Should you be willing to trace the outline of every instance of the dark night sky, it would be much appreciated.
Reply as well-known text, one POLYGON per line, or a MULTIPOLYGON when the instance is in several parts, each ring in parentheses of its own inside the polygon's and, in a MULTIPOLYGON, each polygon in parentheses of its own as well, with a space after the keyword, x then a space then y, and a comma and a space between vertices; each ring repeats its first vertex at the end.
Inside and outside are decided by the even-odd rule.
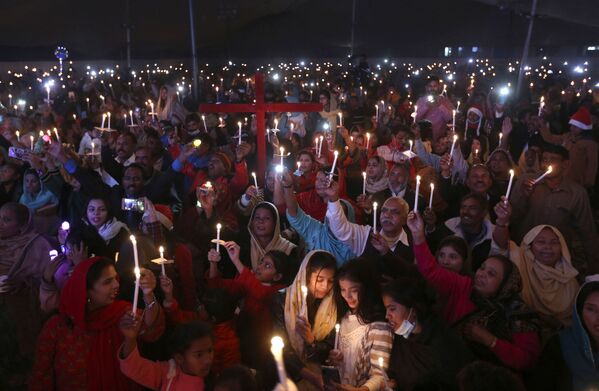
MULTIPOLYGON (((526 32, 527 21, 519 11, 530 9, 530 0, 357 0, 355 51, 373 56, 439 56, 444 46, 467 46, 494 47, 496 56, 518 55, 526 32)), ((350 40, 352 0, 195 0, 197 33, 200 58, 257 58, 340 57, 347 54, 350 40)), ((70 50, 72 58, 122 60, 125 55, 125 0, 92 1, 88 0, 2 0, 2 23, 0 27, 0 60, 52 60, 55 46, 62 43, 70 50)), ((151 59, 188 57, 190 52, 189 23, 187 0, 130 0, 132 8, 131 20, 135 27, 133 34, 133 57, 151 59)), ((551 51, 561 47, 599 45, 599 8, 594 0, 539 0, 539 13, 544 16, 537 20, 532 47, 545 46, 551 51)))

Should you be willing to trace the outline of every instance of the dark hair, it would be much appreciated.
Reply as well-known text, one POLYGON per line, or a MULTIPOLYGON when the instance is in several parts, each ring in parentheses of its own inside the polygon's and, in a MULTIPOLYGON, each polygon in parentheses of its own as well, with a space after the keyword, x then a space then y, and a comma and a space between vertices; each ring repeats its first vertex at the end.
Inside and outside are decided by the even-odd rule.
POLYGON ((115 216, 114 215, 111 206, 110 201, 106 198, 102 196, 92 196, 92 197, 88 199, 85 205, 84 214, 86 220, 87 222, 87 210, 91 201, 94 200, 99 200, 103 202, 106 208, 108 216, 108 220, 115 216))
POLYGON ((298 160, 301 155, 305 155, 309 156, 313 163, 316 160, 314 155, 311 150, 304 149, 300 151, 299 151, 297 155, 298 160))
POLYGON ((201 120, 201 118, 198 113, 190 113, 192 114, 188 114, 185 119, 185 124, 186 124, 192 121, 194 122, 198 122, 198 124, 201 120))
POLYGON ((334 256, 328 252, 324 251, 315 251, 312 255, 306 266, 306 280, 309 280, 312 273, 318 273, 324 269, 337 271, 337 264, 336 260, 334 256))
POLYGON ((319 95, 324 95, 330 102, 331 96, 331 95, 330 91, 326 90, 325 91, 324 89, 319 92, 319 95))
POLYGON ((238 302, 232 295, 222 288, 211 288, 206 290, 202 297, 202 302, 207 312, 213 319, 215 324, 222 323, 233 319, 238 302))
POLYGON ((487 259, 495 259, 499 261, 502 265, 504 273, 504 275, 501 283, 497 293, 499 293, 514 271, 514 265, 509 258, 503 255, 499 254, 495 254, 488 257, 487 259))
POLYGON ((458 384, 461 391, 525 391, 523 384, 512 372, 505 368, 483 361, 475 361, 465 366, 457 375, 458 384))
POLYGON ((435 293, 421 276, 416 276, 404 277, 402 276, 383 286, 381 295, 390 297, 394 301, 398 303, 414 310, 419 321, 423 321, 432 314, 432 308, 435 302, 435 293))
POLYGON ((482 169, 486 171, 491 177, 491 173, 490 170, 487 165, 481 164, 475 164, 469 168, 466 176, 469 177, 474 170, 478 169, 482 169))
POLYGON ((107 258, 99 258, 96 262, 92 264, 88 270, 86 277, 86 290, 92 289, 93 285, 99 280, 103 272, 106 268, 111 266, 114 267, 114 263, 111 259, 107 258))
POLYGON ((479 204, 483 210, 488 210, 488 202, 487 198, 483 195, 478 193, 475 193, 471 192, 462 197, 460 201, 460 205, 467 200, 472 199, 479 203, 479 204))
POLYGON ((159 133, 153 128, 145 128, 144 131, 146 135, 146 139, 152 139, 156 140, 161 141, 161 137, 159 133))
POLYGON ((268 256, 272 259, 276 272, 282 276, 277 282, 277 283, 285 285, 289 285, 293 272, 295 268, 295 263, 285 252, 277 250, 270 250, 264 254, 264 257, 268 256))
POLYGON ((137 144, 137 137, 132 132, 126 131, 119 135, 119 137, 124 136, 122 137, 127 137, 135 144, 137 144))
POLYGON ((24 205, 16 202, 8 202, 0 208, 11 210, 15 215, 16 220, 19 226, 22 226, 29 222, 30 216, 30 212, 28 208, 24 205))
POLYGON ((256 211, 260 209, 264 209, 268 211, 270 213, 274 223, 276 224, 278 213, 274 206, 271 204, 267 202, 262 202, 258 204, 254 207, 254 208, 251 215, 251 221, 253 221, 254 220, 256 211))
POLYGON ((73 245, 79 245, 80 243, 85 241, 84 236, 82 231, 78 229, 71 229, 68 234, 65 240, 65 245, 69 245, 70 247, 73 245))
POLYGON ((142 175, 142 177, 145 177, 146 173, 146 169, 141 164, 137 163, 132 163, 123 169, 123 174, 128 170, 133 168, 138 170, 141 171, 142 175))
POLYGON ((170 337, 169 345, 172 354, 184 354, 190 347, 194 341, 208 337, 213 339, 212 329, 209 323, 196 320, 187 323, 179 324, 175 329, 170 337))
POLYGON ((40 175, 39 177, 39 175, 36 169, 30 168, 25 171, 23 175, 23 178, 28 175, 33 175, 37 178, 41 185, 40 175))
POLYGON ((439 84, 440 80, 439 77, 435 75, 429 75, 426 82, 427 84, 432 81, 438 82, 439 84))
POLYGON ((229 391, 258 391, 258 385, 255 377, 252 371, 248 367, 238 364, 222 370, 215 383, 215 387, 223 388, 229 391))
POLYGON ((358 307, 355 312, 362 323, 371 323, 377 321, 384 321, 385 317, 385 310, 381 300, 380 289, 380 277, 375 266, 365 258, 360 257, 351 260, 344 264, 339 270, 336 277, 335 294, 339 311, 339 316, 343 316, 349 309, 348 305, 341 295, 340 280, 348 280, 360 284, 358 296, 358 307))
POLYGON ((438 246, 437 255, 438 255, 440 249, 444 247, 451 247, 455 251, 462 257, 464 261, 464 266, 468 258, 468 245, 464 238, 454 235, 450 235, 441 240, 438 246))
POLYGON ((569 160, 569 151, 564 147, 560 145, 551 144, 549 143, 545 143, 543 147, 543 153, 548 153, 557 154, 561 156, 563 160, 569 160))
MULTIPOLYGON (((582 320, 582 310, 585 302, 590 295, 595 292, 599 291, 599 281, 592 281, 586 283, 581 287, 576 299, 576 308, 577 312, 582 320)), ((583 326, 588 333, 586 326, 583 320, 583 326)))

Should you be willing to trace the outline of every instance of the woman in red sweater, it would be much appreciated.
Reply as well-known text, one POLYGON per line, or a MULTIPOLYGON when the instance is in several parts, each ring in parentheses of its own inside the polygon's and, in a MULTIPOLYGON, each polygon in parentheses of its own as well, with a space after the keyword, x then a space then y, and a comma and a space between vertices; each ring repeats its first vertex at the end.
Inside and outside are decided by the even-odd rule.
POLYGON ((455 324, 470 343, 470 347, 479 358, 495 362, 516 370, 523 370, 530 367, 535 363, 540 351, 540 344, 535 326, 529 321, 534 319, 534 314, 525 306, 520 297, 521 283, 519 272, 507 258, 500 255, 491 256, 482 264, 473 277, 459 275, 440 266, 435 260, 426 242, 424 231, 424 222, 419 214, 412 212, 408 215, 407 225, 412 232, 415 256, 420 272, 436 290, 439 295, 447 299, 445 311, 447 321, 451 324, 455 324))

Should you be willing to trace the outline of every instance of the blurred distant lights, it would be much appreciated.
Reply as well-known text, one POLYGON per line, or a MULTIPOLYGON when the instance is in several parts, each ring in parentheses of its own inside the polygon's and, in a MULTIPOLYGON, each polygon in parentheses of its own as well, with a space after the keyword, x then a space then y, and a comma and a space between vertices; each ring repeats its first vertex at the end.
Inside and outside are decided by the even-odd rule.
POLYGON ((276 81, 278 81, 280 79, 280 75, 277 73, 275 73, 272 75, 272 79, 276 81))
POLYGON ((505 96, 509 95, 510 92, 509 87, 505 86, 499 89, 499 93, 501 96, 505 96))
POLYGON ((581 66, 577 66, 574 68, 574 72, 577 73, 579 73, 580 74, 584 72, 583 68, 581 66))

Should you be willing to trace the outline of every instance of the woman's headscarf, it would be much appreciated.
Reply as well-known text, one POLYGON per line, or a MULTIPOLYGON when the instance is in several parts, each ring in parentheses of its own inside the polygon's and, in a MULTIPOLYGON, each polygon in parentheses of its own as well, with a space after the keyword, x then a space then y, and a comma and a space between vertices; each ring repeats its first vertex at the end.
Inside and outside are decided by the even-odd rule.
MULTIPOLYGON (((318 253, 331 253, 321 250, 312 250, 304 258, 297 274, 292 284, 287 288, 284 308, 285 324, 290 343, 293 348, 300 358, 304 358, 304 341, 296 331, 296 322, 304 304, 304 298, 301 289, 302 286, 308 286, 310 276, 306 275, 308 265, 312 257, 318 253)), ((337 319, 337 310, 333 294, 334 289, 332 289, 322 300, 317 311, 312 329, 316 341, 320 341, 324 340, 335 326, 337 319)))
POLYGON ((260 261, 268 251, 275 250, 281 251, 288 255, 296 248, 296 245, 281 236, 280 223, 280 217, 277 208, 271 202, 261 202, 255 206, 252 212, 248 225, 248 229, 250 236, 250 240, 251 246, 250 253, 252 269, 255 269, 260 261), (265 208, 270 209, 276 220, 273 232, 273 237, 270 243, 264 248, 260 244, 254 235, 251 228, 255 213, 258 208, 265 208))
POLYGON ((378 156, 374 156, 369 159, 371 160, 373 159, 378 161, 379 169, 378 175, 374 179, 367 177, 366 180, 366 191, 370 194, 374 194, 380 191, 388 189, 389 181, 387 171, 387 166, 386 162, 382 157, 378 156))
POLYGON ((24 174, 26 175, 35 175, 40 183, 40 192, 35 196, 30 193, 26 191, 25 180, 23 180, 23 192, 20 198, 19 202, 27 207, 34 212, 38 209, 49 204, 58 204, 58 200, 56 196, 51 192, 45 189, 43 181, 40 180, 39 175, 33 171, 29 171, 24 174))
POLYGON ((517 266, 522 278, 523 288, 521 296, 525 303, 533 309, 543 314, 551 316, 559 320, 562 324, 567 325, 571 324, 572 306, 579 288, 576 278, 578 271, 572 266, 570 253, 563 235, 555 227, 548 225, 538 225, 530 230, 523 239, 519 248, 512 244, 513 248, 510 254, 512 262, 517 266), (536 261, 531 249, 532 243, 544 228, 549 228, 559 238, 561 249, 561 258, 554 267, 547 266, 536 261))
POLYGON ((117 357, 117 353, 123 339, 118 326, 120 319, 131 307, 130 303, 118 300, 107 306, 88 313, 86 309, 87 297, 87 276, 90 268, 102 258, 94 257, 83 261, 75 267, 71 276, 67 281, 61 293, 59 308, 59 313, 67 318, 78 328, 88 333, 89 352, 86 358, 87 364, 87 389, 97 391, 110 389, 117 390, 125 390, 130 388, 130 381, 121 373, 117 357))
POLYGON ((487 298, 483 297, 473 290, 471 295, 471 299, 476 306, 477 310, 465 318, 460 325, 471 324, 475 324, 483 326, 500 339, 511 341, 514 333, 533 331, 537 330, 535 325, 530 321, 535 320, 533 312, 524 303, 520 297, 520 293, 522 289, 522 280, 519 272, 517 268, 513 267, 511 273, 507 276, 500 287, 499 292, 493 297, 487 298))
MULTIPOLYGON (((36 238, 38 238, 40 235, 34 231, 32 221, 33 214, 29 212, 27 221, 19 229, 19 233, 11 238, 0 239, 0 261, 1 269, 8 270, 8 277, 14 285, 16 280, 22 280, 29 276, 41 276, 45 263, 38 259, 25 259, 24 255, 36 238)), ((17 206, 17 204, 11 204, 17 206)))

